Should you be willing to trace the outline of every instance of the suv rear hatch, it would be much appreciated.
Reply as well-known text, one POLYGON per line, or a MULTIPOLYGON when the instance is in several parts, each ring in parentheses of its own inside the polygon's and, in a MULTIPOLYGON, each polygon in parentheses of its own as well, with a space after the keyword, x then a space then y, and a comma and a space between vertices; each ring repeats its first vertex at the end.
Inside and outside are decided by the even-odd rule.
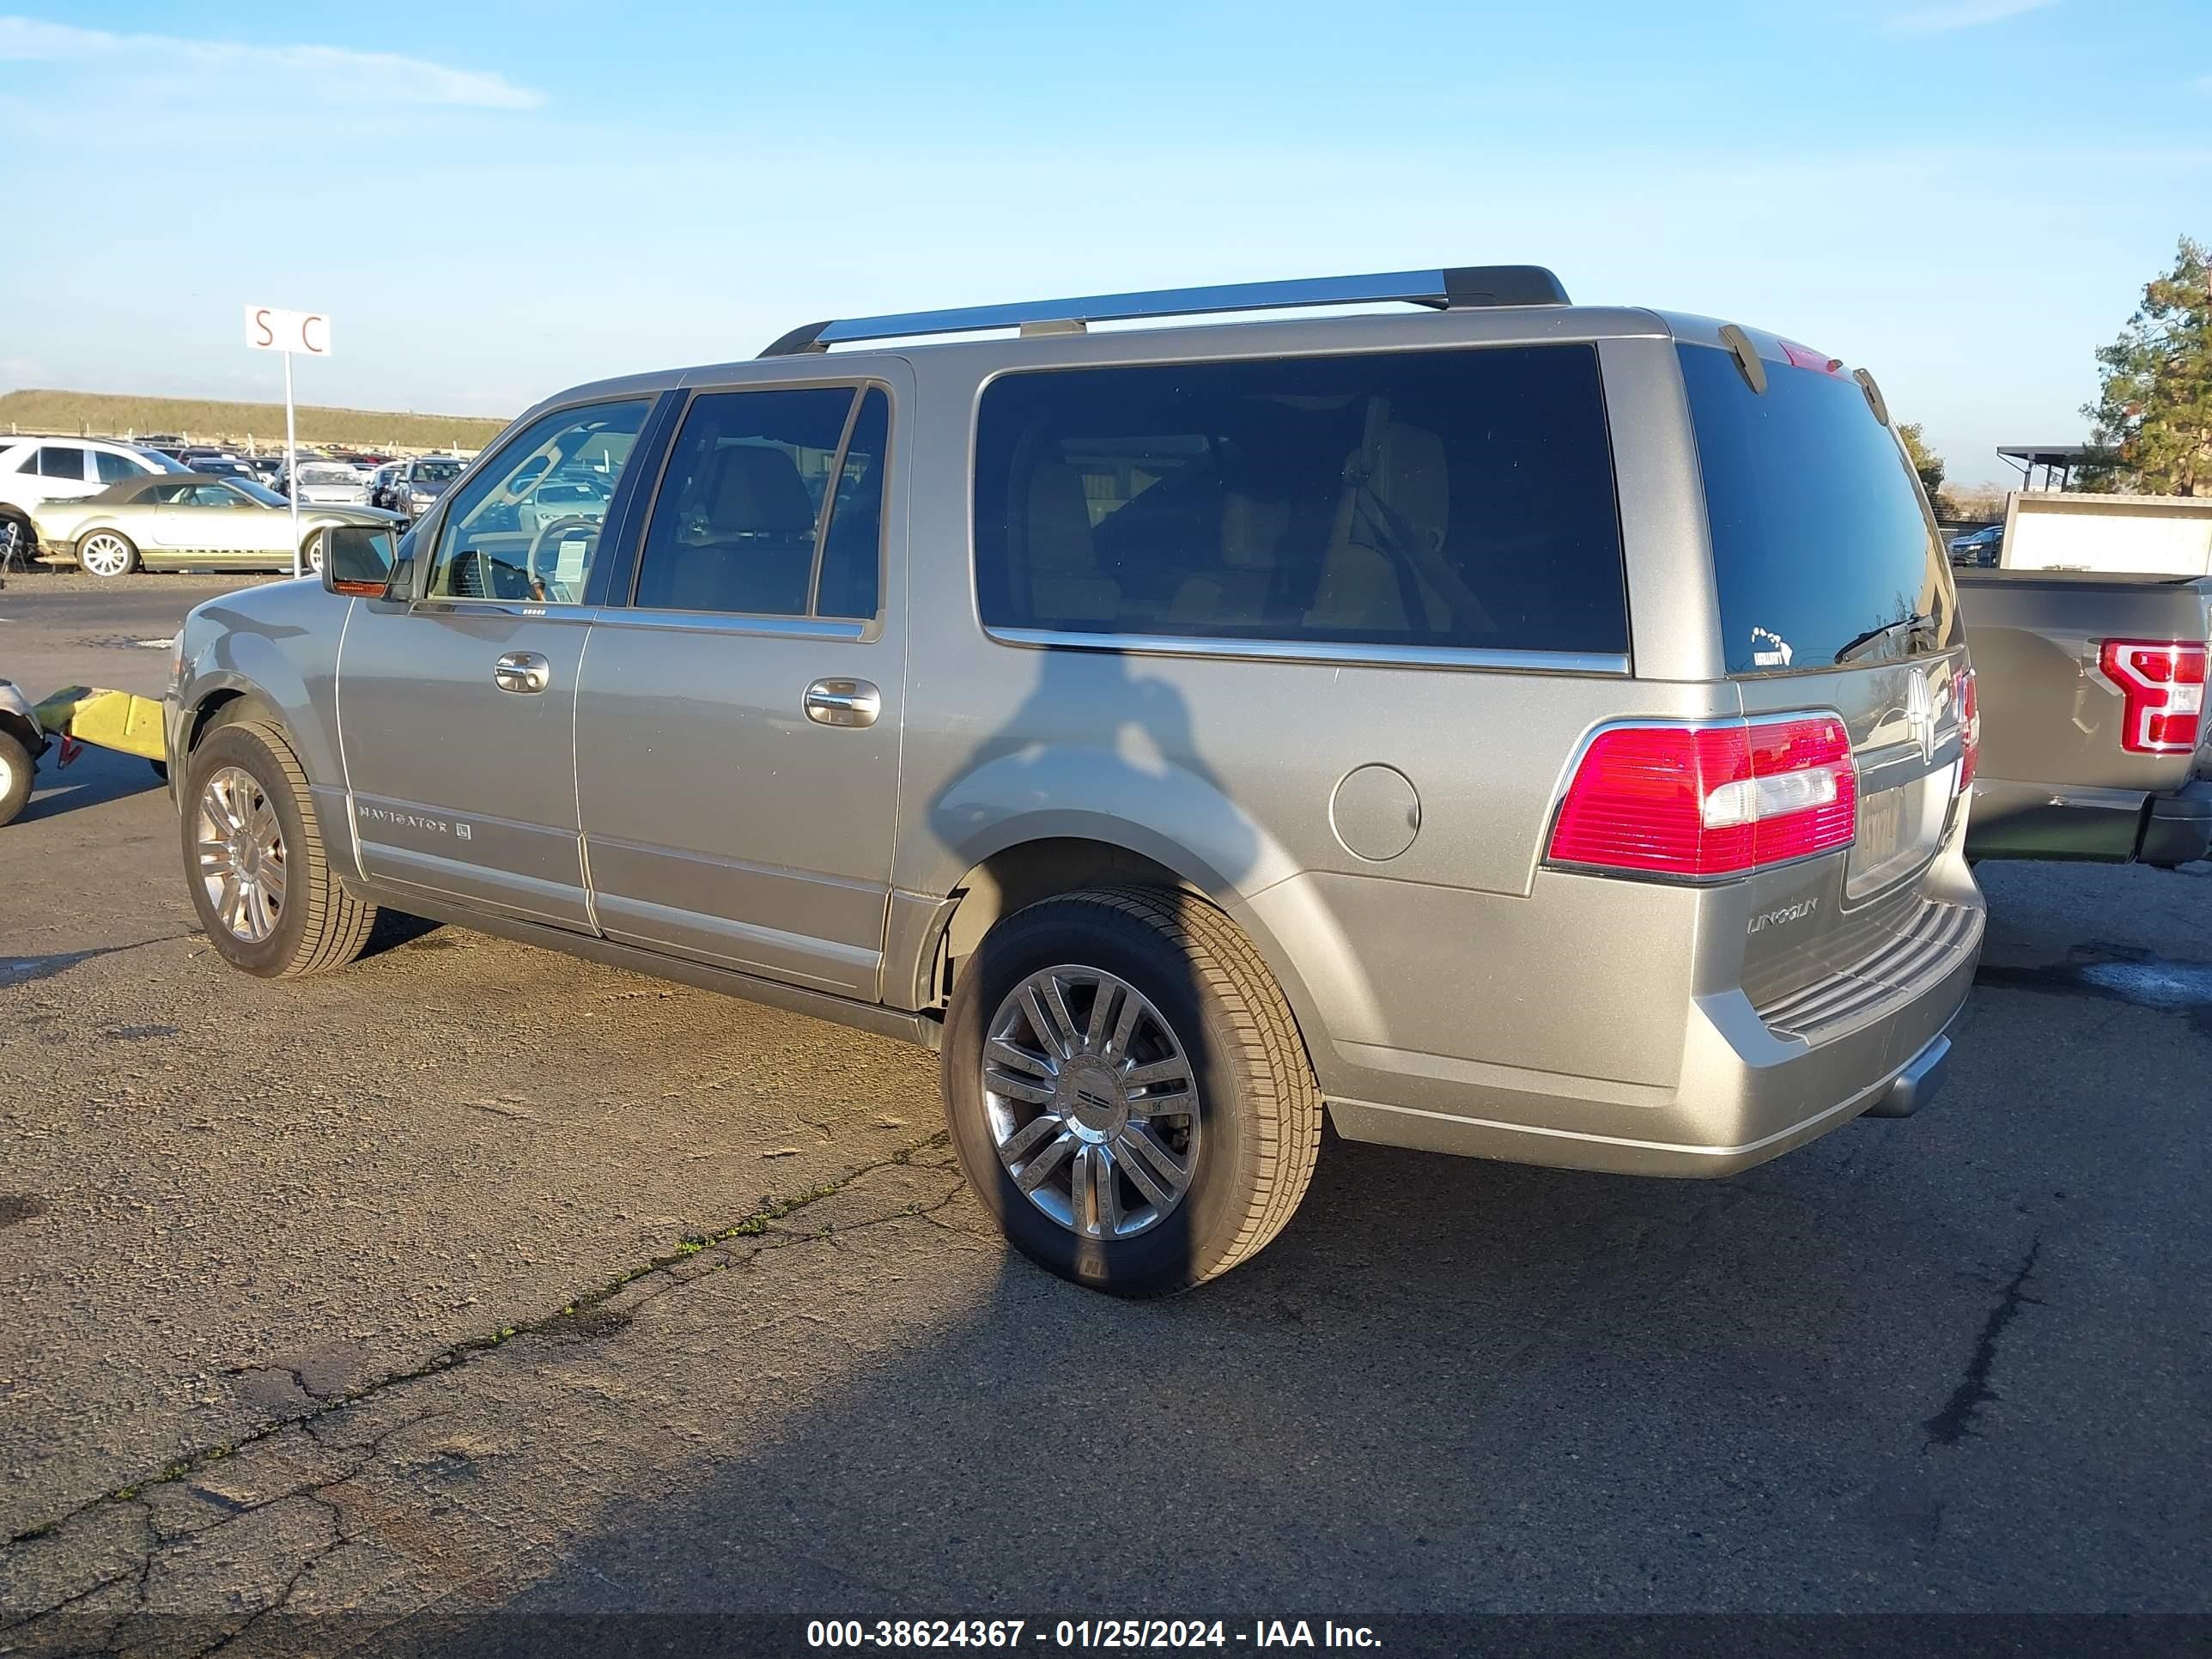
POLYGON ((1815 351, 1769 338, 1763 350, 1732 327, 1723 332, 1740 349, 1686 343, 1677 347, 1701 459, 1725 663, 1750 720, 1816 711, 1840 716, 1856 769, 1856 826, 1845 857, 1780 865, 1753 875, 1741 982, 1771 1026, 1812 1037, 1900 994, 1972 930, 1970 912, 1938 896, 1929 873, 1971 777, 1973 697, 1951 574, 1932 515, 1873 384, 1815 351))

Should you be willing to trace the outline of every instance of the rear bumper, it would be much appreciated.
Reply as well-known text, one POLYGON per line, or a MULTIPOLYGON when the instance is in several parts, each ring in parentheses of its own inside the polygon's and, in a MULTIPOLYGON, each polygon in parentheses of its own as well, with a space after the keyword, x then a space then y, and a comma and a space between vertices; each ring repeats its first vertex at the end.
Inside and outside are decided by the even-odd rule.
POLYGON ((2153 798, 2138 855, 2142 861, 2165 867, 2212 858, 2212 778, 2193 781, 2173 795, 2153 798))
POLYGON ((2126 862, 2135 859, 2142 837, 2146 796, 2142 790, 2024 783, 1985 778, 1977 779, 1966 845, 1968 859, 2025 859, 2126 862))
POLYGON ((1966 843, 1968 858, 2142 862, 2168 866, 2203 859, 2212 853, 2212 781, 2198 779, 2172 795, 2147 795, 2142 790, 2039 785, 1978 780, 1966 843))
POLYGON ((1729 1176, 1774 1158, 1862 1115, 1904 1115, 1926 1102, 1940 1082, 1949 1044, 1945 1034, 1965 1003, 1978 958, 1985 912, 1978 894, 1968 884, 1943 896, 1968 913, 1929 969, 1899 1000, 1875 1004, 1812 1042, 1771 1029, 1740 990, 1694 999, 1679 1084, 1665 1091, 1553 1075, 1496 1076, 1503 1069, 1406 1054, 1361 1055, 1370 1067, 1393 1069, 1391 1101, 1330 1097, 1331 1120, 1346 1138, 1462 1155, 1625 1174, 1708 1178, 1729 1176))

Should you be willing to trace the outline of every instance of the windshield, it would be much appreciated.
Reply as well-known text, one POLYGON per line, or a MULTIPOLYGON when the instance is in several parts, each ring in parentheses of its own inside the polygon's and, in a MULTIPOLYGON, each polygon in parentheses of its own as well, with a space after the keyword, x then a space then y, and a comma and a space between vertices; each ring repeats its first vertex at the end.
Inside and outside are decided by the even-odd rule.
POLYGON ((284 497, 257 482, 241 478, 228 478, 224 481, 229 488, 248 497, 258 504, 272 507, 285 507, 289 504, 284 497))
POLYGON ((137 450, 132 453, 155 471, 170 473, 185 473, 192 470, 165 454, 151 450, 137 450))
POLYGON ((1679 348, 1698 444, 1728 672, 1733 675, 1795 672, 1889 659, 1943 649, 1955 641, 1955 605, 1947 558, 1900 444, 1873 411, 1859 383, 1838 374, 1768 361, 1766 392, 1753 392, 1729 352, 1709 346, 1679 348))
POLYGON ((459 476, 460 466, 457 461, 418 461, 413 469, 412 482, 418 483, 447 484, 459 476))
POLYGON ((350 467, 326 465, 304 465, 299 470, 301 483, 307 485, 355 484, 359 482, 358 477, 350 467))

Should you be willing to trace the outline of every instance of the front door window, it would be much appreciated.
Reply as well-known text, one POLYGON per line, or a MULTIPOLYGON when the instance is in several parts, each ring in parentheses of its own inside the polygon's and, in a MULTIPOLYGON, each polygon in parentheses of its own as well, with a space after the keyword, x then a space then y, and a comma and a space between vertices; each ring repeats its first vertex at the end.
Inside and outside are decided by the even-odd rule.
POLYGON ((536 421, 458 491, 446 516, 428 571, 428 597, 453 599, 481 599, 544 604, 580 603, 608 508, 649 405, 642 400, 592 405, 553 412, 536 421))

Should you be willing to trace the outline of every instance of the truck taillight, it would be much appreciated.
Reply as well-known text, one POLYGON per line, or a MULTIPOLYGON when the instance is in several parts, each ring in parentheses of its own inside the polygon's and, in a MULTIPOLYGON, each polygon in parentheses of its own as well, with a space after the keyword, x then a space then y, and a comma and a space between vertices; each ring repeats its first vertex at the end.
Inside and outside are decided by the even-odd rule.
POLYGON ((2104 674, 2122 691, 2125 703, 2121 744, 2127 752, 2149 754, 2188 753, 2199 743, 2207 672, 2208 647, 2203 642, 2109 640, 2101 642, 2100 664, 2104 674))
POLYGON ((1847 731, 1836 715, 1816 714, 1692 726, 1628 724, 1602 728, 1589 741, 1561 803, 1547 854, 1551 863, 1609 872, 1694 879, 1721 878, 1845 847, 1854 839, 1858 785, 1847 731))
POLYGON ((1980 731, 1976 673, 1970 666, 1960 671, 1957 678, 1961 755, 1957 791, 1962 794, 1972 785, 1978 765, 1980 731))

